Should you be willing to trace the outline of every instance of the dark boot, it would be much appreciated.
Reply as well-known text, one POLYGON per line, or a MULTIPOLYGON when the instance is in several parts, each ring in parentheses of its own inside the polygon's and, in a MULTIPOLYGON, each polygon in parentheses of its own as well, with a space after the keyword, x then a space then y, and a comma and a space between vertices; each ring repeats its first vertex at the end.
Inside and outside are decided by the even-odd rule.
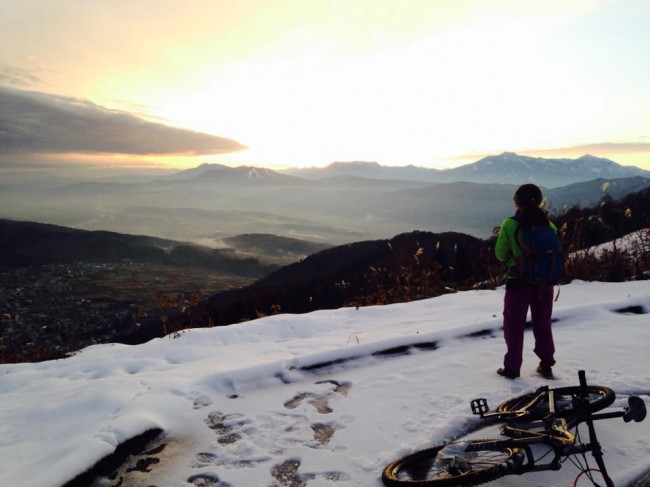
POLYGON ((500 368, 497 370, 497 374, 509 379, 515 379, 519 377, 520 375, 517 371, 517 373, 510 371, 509 371, 504 368, 500 368))
POLYGON ((549 380, 554 379, 554 377, 551 366, 546 365, 542 365, 540 364, 536 369, 538 374, 544 378, 549 380))

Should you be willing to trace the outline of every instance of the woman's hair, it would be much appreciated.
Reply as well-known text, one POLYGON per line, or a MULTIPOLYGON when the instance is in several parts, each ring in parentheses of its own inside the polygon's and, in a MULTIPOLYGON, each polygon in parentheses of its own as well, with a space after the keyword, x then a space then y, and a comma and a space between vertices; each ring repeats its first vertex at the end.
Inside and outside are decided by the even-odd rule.
POLYGON ((522 224, 531 225, 549 225, 550 223, 546 211, 541 208, 543 197, 541 190, 538 186, 529 183, 520 186, 514 193, 513 199, 517 207, 516 215, 522 224))

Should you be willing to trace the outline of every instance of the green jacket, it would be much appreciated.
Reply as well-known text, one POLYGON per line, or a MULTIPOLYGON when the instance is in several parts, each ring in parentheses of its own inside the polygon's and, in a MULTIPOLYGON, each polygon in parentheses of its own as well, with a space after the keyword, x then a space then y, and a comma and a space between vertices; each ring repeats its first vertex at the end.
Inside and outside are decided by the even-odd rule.
MULTIPOLYGON (((519 224, 514 218, 510 217, 502 222, 495 246, 495 254, 498 260, 505 262, 508 269, 517 266, 519 259, 522 255, 523 244, 521 235, 518 235, 519 244, 515 240, 515 232, 519 224)), ((506 279, 516 279, 516 277, 506 272, 506 279)), ((558 228, 551 222, 551 226, 556 233, 558 228)))

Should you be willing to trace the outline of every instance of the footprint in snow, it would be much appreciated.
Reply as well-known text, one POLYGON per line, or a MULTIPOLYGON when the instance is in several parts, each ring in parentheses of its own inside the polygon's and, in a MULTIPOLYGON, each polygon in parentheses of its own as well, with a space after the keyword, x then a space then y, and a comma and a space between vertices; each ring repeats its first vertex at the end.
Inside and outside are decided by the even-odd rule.
MULTIPOLYGON (((250 416, 238 413, 226 414, 219 411, 211 411, 204 421, 216 434, 216 441, 207 449, 195 455, 192 468, 220 467, 228 469, 252 468, 264 463, 280 458, 297 445, 301 445, 316 449, 327 448, 337 430, 346 427, 338 421, 322 422, 313 422, 306 411, 291 413, 272 413, 250 416)), ((346 397, 351 387, 351 383, 332 380, 318 381, 312 390, 300 393, 284 403, 285 409, 295 409, 304 404, 314 407, 319 414, 330 414, 334 412, 329 402, 336 397, 346 397)), ((290 457, 272 466, 270 472, 275 482, 269 487, 305 487, 311 479, 323 479, 329 482, 350 481, 350 476, 343 472, 334 471, 330 472, 306 473, 299 472, 301 461, 290 457)), ((196 486, 227 486, 211 473, 201 473, 187 479, 196 486)))
POLYGON ((290 409, 294 409, 301 405, 306 400, 308 404, 312 406, 321 414, 328 414, 333 412, 329 405, 329 400, 336 394, 347 396, 352 384, 348 382, 342 382, 330 380, 316 382, 317 385, 326 386, 324 391, 308 392, 302 392, 298 394, 284 403, 285 408, 290 409))
POLYGON ((320 478, 324 479, 330 482, 348 481, 352 478, 346 473, 337 471, 313 473, 306 473, 302 474, 298 471, 301 465, 299 459, 288 459, 281 463, 276 465, 271 468, 271 475, 278 483, 273 485, 273 487, 304 487, 308 485, 308 481, 320 478))
POLYGON ((200 473, 202 474, 191 475, 187 480, 188 483, 192 484, 196 487, 234 487, 229 483, 220 481, 219 477, 215 474, 209 473, 200 473))

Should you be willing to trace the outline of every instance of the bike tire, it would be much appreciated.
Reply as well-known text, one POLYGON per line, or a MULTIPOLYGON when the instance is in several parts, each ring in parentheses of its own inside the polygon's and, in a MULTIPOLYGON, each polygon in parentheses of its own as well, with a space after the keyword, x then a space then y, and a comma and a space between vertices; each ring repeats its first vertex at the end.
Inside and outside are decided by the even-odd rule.
MULTIPOLYGON (((547 416, 549 411, 547 396, 543 395, 536 401, 527 407, 524 406, 538 394, 534 393, 530 393, 510 399, 497 406, 497 412, 510 413, 517 411, 526 411, 525 418, 531 420, 540 420, 547 416)), ((583 390, 581 386, 572 386, 553 389, 555 401, 555 412, 557 418, 567 418, 576 416, 577 410, 574 404, 574 398, 582 396, 583 390)), ((599 411, 607 407, 613 403, 615 399, 615 392, 609 388, 601 386, 587 386, 588 398, 591 412, 599 411)))
POLYGON ((382 481, 386 487, 452 487, 477 485, 497 479, 509 473, 515 468, 523 463, 525 456, 522 450, 512 447, 501 447, 495 446, 495 442, 502 442, 502 440, 472 440, 472 450, 476 452, 478 456, 466 460, 467 469, 451 471, 446 467, 440 467, 435 464, 437 455, 446 445, 441 445, 418 451, 400 458, 387 465, 382 474, 382 481))

